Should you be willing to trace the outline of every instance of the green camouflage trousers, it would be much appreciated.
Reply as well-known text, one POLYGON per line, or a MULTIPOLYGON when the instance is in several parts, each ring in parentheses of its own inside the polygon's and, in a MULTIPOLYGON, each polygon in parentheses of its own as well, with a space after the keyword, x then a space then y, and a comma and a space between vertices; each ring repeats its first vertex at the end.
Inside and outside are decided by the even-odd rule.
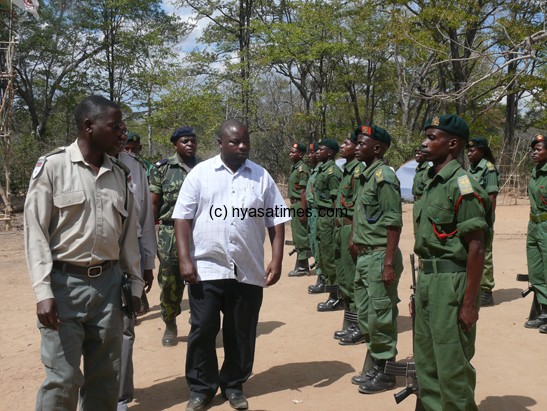
POLYGON ((158 280, 161 291, 160 298, 160 307, 162 319, 166 322, 173 320, 182 312, 180 306, 184 289, 184 283, 180 276, 178 255, 175 244, 174 227, 167 225, 160 225, 158 233, 158 256, 160 263, 158 274, 158 280))

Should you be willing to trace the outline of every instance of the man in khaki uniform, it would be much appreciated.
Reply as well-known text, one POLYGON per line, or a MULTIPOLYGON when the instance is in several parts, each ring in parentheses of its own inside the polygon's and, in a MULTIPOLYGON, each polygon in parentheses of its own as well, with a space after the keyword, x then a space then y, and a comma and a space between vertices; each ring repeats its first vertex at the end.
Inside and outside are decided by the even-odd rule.
POLYGON ((137 310, 143 286, 140 270, 140 256, 137 238, 137 217, 133 211, 133 185, 126 167, 106 155, 124 142, 124 124, 121 111, 116 104, 102 97, 90 96, 79 104, 75 113, 78 136, 76 141, 68 147, 59 149, 39 159, 33 172, 25 204, 25 245, 28 267, 37 303, 38 326, 42 337, 41 356, 46 372, 46 379, 38 391, 36 410, 76 410, 79 402, 82 411, 116 410, 119 385, 118 378, 122 340, 121 282, 123 273, 130 277, 132 293, 137 310), (83 356, 83 372, 79 367, 83 356))

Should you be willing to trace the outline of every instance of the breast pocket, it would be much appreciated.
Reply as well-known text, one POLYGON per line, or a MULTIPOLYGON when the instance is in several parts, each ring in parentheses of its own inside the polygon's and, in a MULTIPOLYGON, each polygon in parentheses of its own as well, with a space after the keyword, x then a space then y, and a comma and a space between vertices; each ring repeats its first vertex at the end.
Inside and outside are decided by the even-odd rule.
POLYGON ((59 209, 61 213, 65 213, 69 212, 77 207, 82 205, 85 200, 85 195, 83 191, 74 191, 72 192, 60 193, 53 196, 53 203, 55 207, 59 209))
POLYGON ((434 232, 437 238, 442 241, 447 239, 456 235, 457 231, 457 225, 455 219, 455 215, 454 211, 445 209, 434 205, 429 205, 428 218, 432 224, 434 232))
POLYGON ((364 193, 361 197, 361 201, 366 220, 369 224, 373 224, 377 222, 382 216, 383 212, 375 196, 370 193, 364 193))

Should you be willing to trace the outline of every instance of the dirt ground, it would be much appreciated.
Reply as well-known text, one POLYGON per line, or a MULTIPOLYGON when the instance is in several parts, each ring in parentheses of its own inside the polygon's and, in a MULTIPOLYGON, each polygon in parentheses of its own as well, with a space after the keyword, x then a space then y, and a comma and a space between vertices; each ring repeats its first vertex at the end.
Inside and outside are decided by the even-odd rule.
MULTIPOLYGON (((315 277, 288 278, 286 274, 294 265, 295 255, 284 258, 284 275, 278 284, 265 291, 260 321, 254 372, 244 388, 251 410, 297 410, 360 409, 414 411, 414 396, 396 406, 393 395, 405 385, 401 378, 395 390, 371 396, 359 394, 356 387, 350 383, 351 376, 361 369, 365 353, 365 345, 341 346, 332 337, 333 332, 341 327, 343 312, 317 313, 316 304, 325 299, 325 295, 307 295, 307 286, 315 281, 315 277)), ((526 273, 525 241, 529 207, 523 199, 517 206, 498 206, 495 231, 494 256, 496 287, 494 294, 496 305, 481 310, 478 325, 477 348, 473 363, 477 371, 476 401, 481 411, 547 411, 546 373, 547 357, 547 335, 523 328, 531 303, 531 296, 522 300, 520 292, 528 285, 515 281, 516 273, 526 273)), ((0 275, 4 302, 0 307, 2 321, 0 344, 0 410, 30 410, 34 408, 35 394, 44 377, 39 354, 39 333, 36 327, 35 304, 25 263, 22 230, 14 232, 0 232, 0 275)), ((155 284, 149 295, 152 311, 140 319, 134 353, 136 397, 130 408, 134 411, 183 410, 190 394, 183 377, 188 326, 188 306, 185 294, 183 314, 178 318, 179 345, 165 349, 161 344, 163 326, 158 309, 159 287, 155 284)), ((401 249, 405 258, 405 270, 400 284, 399 351, 398 359, 407 358, 411 353, 411 324, 407 307, 411 280, 408 256, 412 249, 411 205, 405 205, 401 249)), ((230 410, 228 405, 218 393, 211 406, 211 410, 230 410)), ((222 361, 222 341, 218 340, 218 357, 222 361)))

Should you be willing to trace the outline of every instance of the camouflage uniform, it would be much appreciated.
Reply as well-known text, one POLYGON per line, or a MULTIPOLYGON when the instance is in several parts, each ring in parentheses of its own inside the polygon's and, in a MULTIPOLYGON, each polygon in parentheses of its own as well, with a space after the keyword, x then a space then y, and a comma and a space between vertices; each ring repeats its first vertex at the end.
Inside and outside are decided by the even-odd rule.
POLYGON ((186 176, 191 170, 182 160, 179 155, 176 153, 166 159, 158 161, 150 176, 150 192, 156 194, 161 197, 161 202, 158 217, 160 221, 160 226, 158 232, 158 256, 160 263, 158 274, 158 281, 161 289, 160 304, 162 319, 166 322, 173 321, 181 312, 180 306, 184 289, 184 284, 180 276, 179 263, 175 242, 174 229, 172 215, 180 189, 186 176))

